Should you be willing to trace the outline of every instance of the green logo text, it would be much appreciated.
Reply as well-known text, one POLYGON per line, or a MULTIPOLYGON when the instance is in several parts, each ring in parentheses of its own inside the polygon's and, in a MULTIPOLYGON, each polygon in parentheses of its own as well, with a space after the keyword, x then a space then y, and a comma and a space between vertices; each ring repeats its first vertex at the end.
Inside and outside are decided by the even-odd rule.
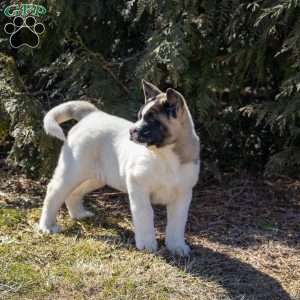
POLYGON ((28 4, 20 4, 22 5, 14 4, 16 5, 11 5, 5 8, 4 12, 5 16, 10 17, 21 16, 26 17, 27 15, 31 15, 39 17, 44 15, 47 13, 47 9, 43 6, 42 5, 28 4))

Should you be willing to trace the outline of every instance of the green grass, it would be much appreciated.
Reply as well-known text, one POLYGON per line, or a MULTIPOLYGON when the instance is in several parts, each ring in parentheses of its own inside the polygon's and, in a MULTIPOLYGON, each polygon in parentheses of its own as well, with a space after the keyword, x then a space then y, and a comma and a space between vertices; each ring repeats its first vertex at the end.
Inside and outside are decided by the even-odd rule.
POLYGON ((71 230, 67 233, 48 236, 43 236, 35 230, 35 223, 40 212, 39 208, 25 211, 19 209, 1 208, 0 213, 1 234, 0 253, 0 297, 7 299, 125 299, 196 299, 202 284, 200 280, 167 263, 161 256, 137 251, 133 246, 122 242, 116 230, 99 228, 95 229, 92 237, 82 237, 81 228, 92 227, 88 222, 72 222, 66 217, 65 226, 71 226, 71 230))

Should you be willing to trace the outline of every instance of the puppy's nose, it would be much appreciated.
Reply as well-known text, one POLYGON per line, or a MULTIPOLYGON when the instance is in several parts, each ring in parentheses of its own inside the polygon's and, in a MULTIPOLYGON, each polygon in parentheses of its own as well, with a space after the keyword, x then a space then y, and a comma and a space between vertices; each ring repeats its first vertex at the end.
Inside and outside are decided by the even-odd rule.
POLYGON ((131 135, 133 135, 138 133, 138 129, 135 127, 133 127, 129 129, 130 136, 131 135))

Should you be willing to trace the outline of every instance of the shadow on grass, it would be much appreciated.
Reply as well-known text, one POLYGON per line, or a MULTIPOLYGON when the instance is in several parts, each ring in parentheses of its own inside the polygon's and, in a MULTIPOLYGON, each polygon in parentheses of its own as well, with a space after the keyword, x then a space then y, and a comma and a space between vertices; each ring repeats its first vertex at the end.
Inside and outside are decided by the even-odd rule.
MULTIPOLYGON (((159 245, 160 249, 156 254, 162 257, 167 263, 185 272, 198 277, 204 280, 215 281, 225 289, 232 300, 291 300, 291 298, 278 281, 266 274, 256 269, 249 264, 240 261, 227 255, 212 250, 206 247, 192 245, 192 253, 190 257, 184 258, 170 256, 167 250, 163 247, 164 241, 159 238, 159 245)), ((134 234, 131 230, 125 229, 117 224, 101 223, 105 228, 114 230, 117 234, 109 236, 93 235, 92 238, 104 241, 114 246, 118 245, 127 249, 134 249, 134 234)), ((65 235, 71 236, 75 235, 80 237, 80 229, 76 225, 64 231, 65 235)), ((90 225, 101 226, 97 220, 93 219, 84 222, 90 225)))
POLYGON ((186 262, 187 259, 178 259, 170 257, 165 257, 167 262, 195 276, 211 281, 218 282, 227 292, 231 299, 238 300, 289 300, 291 299, 287 292, 284 290, 279 282, 270 276, 256 269, 249 264, 240 261, 227 255, 216 252, 208 248, 200 246, 201 247, 193 247, 191 258, 188 258, 189 262, 186 262))

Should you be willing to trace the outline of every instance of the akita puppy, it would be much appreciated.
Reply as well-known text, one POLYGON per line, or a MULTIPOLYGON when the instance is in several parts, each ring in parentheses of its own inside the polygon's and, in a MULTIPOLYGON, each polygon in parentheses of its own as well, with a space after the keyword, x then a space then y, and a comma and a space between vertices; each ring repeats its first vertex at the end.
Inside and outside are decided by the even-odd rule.
POLYGON ((157 242, 155 237, 153 209, 151 204, 162 204, 167 206, 166 246, 173 254, 187 255, 191 248, 185 243, 184 232, 187 219, 189 206, 192 198, 192 190, 198 179, 200 162, 199 155, 200 145, 188 107, 184 98, 179 92, 170 88, 164 93, 155 86, 148 82, 142 81, 145 98, 145 102, 138 115, 138 121, 134 123, 98 110, 94 105, 83 101, 73 101, 61 104, 49 111, 44 118, 44 128, 47 133, 64 141, 57 166, 48 187, 39 224, 40 230, 45 233, 55 233, 59 231, 56 221, 56 216, 64 200, 72 218, 79 219, 92 216, 94 214, 84 208, 82 199, 84 195, 94 190, 107 185, 128 194, 134 227, 136 247, 140 250, 144 249, 152 252, 157 250, 157 242), (66 138, 59 124, 70 119, 79 121, 70 131, 66 138))

